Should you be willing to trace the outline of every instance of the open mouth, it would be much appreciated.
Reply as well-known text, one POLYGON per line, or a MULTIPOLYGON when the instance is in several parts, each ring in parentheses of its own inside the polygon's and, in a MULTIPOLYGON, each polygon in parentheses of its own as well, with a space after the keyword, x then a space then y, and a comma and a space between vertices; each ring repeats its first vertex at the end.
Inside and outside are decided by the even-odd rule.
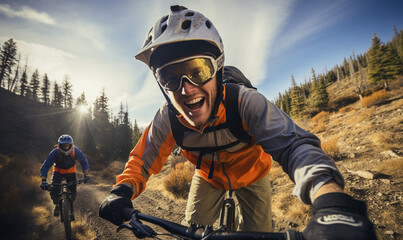
POLYGON ((192 110, 196 110, 202 107, 204 103, 205 99, 204 97, 198 97, 200 98, 196 98, 185 102, 185 106, 192 110))

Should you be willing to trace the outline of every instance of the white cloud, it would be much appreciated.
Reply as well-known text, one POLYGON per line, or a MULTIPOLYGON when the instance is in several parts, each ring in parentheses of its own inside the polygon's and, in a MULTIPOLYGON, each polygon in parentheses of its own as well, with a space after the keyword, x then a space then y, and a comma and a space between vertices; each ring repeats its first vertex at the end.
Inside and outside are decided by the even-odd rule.
POLYGON ((297 19, 290 28, 285 31, 281 38, 277 41, 276 54, 282 54, 280 53, 296 46, 303 41, 309 38, 313 38, 320 32, 325 29, 330 27, 333 24, 344 18, 349 13, 347 3, 346 1, 336 1, 329 4, 330 3, 323 4, 316 6, 316 8, 309 12, 309 16, 304 15, 303 19, 297 19))
MULTIPOLYGON (((75 36, 75 40, 83 38, 89 43, 82 44, 84 43, 81 42, 77 43, 84 49, 88 49, 90 47, 94 47, 98 50, 105 50, 106 48, 104 42, 107 37, 103 36, 103 32, 98 25, 83 22, 83 21, 78 20, 59 26, 64 29, 65 29, 75 36)), ((69 41, 71 41, 71 38, 66 38, 66 44, 69 44, 69 41)), ((75 45, 76 50, 79 46, 75 45)))
POLYGON ((22 6, 20 10, 16 10, 12 9, 9 5, 5 4, 0 4, 0 13, 3 13, 9 17, 13 17, 26 19, 32 21, 34 21, 50 25, 54 25, 57 23, 54 19, 44 12, 39 12, 27 6, 22 6))

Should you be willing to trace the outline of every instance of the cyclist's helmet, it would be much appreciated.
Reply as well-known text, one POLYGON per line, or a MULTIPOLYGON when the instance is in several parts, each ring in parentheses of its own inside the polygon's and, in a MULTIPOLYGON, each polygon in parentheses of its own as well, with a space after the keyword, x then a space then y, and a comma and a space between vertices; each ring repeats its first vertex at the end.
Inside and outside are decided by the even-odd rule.
POLYGON ((66 134, 62 135, 61 135, 58 140, 58 147, 60 152, 64 155, 69 155, 73 149, 73 145, 74 143, 73 139, 70 135, 66 134), (69 146, 67 150, 65 149, 61 146, 65 144, 69 144, 69 146))
MULTIPOLYGON (((218 69, 216 74, 217 78, 217 86, 218 92, 214 107, 210 117, 214 118, 219 105, 222 100, 222 81, 224 61, 224 49, 222 40, 217 30, 211 21, 202 14, 179 5, 175 5, 171 7, 171 12, 158 20, 150 30, 147 35, 144 43, 142 47, 135 57, 137 59, 143 62, 155 73, 156 69, 167 63, 183 58, 195 55, 206 55, 211 56, 216 59, 222 56, 222 61, 219 61, 218 69)), ((166 93, 161 89, 171 108, 173 107, 166 93)))
POLYGON ((154 70, 164 64, 174 60, 196 54, 207 54, 217 58, 224 53, 223 43, 217 30, 210 20, 200 13, 186 8, 186 7, 175 5, 171 7, 170 14, 164 16, 155 23, 148 33, 141 49, 134 58, 142 61, 154 70))

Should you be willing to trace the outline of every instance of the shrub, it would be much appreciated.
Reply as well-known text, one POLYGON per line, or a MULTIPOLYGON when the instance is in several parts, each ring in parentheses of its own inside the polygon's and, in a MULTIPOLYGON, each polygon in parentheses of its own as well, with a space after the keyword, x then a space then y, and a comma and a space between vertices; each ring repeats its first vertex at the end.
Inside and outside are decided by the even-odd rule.
POLYGON ((322 111, 311 119, 311 124, 312 132, 314 133, 318 133, 324 131, 326 127, 326 122, 330 114, 328 113, 330 112, 322 111))
POLYGON ((192 178, 194 173, 194 167, 191 165, 187 163, 180 162, 174 167, 176 168, 172 170, 169 175, 164 178, 164 180, 163 184, 166 190, 171 193, 177 198, 179 198, 186 199, 188 195, 192 178))
POLYGON ((340 157, 340 153, 339 149, 337 145, 338 140, 338 136, 334 136, 322 142, 321 145, 322 148, 325 153, 335 159, 341 158, 340 157))
POLYGON ((351 107, 347 106, 345 107, 343 107, 339 109, 338 113, 346 113, 351 111, 353 109, 351 107))
POLYGON ((315 127, 313 127, 312 132, 314 133, 318 133, 324 131, 326 127, 325 119, 320 119, 318 123, 317 123, 315 127))
POLYGON ((388 92, 384 89, 376 92, 375 92, 369 96, 365 97, 361 100, 361 103, 363 107, 368 107, 379 104, 383 103, 389 96, 389 92, 388 92))
POLYGON ((359 98, 357 95, 346 95, 348 96, 344 96, 336 98, 336 99, 329 102, 329 108, 335 111, 341 108, 356 102, 360 99, 359 98))
POLYGON ((311 119, 311 123, 315 123, 316 124, 320 122, 321 121, 326 121, 328 118, 330 114, 328 113, 330 112, 322 111, 311 119))

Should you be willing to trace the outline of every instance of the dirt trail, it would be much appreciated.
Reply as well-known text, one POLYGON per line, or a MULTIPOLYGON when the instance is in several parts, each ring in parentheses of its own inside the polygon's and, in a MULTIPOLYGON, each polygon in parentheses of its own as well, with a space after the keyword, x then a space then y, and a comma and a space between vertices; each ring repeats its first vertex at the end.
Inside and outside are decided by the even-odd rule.
MULTIPOLYGON (((79 212, 82 216, 86 215, 88 220, 88 225, 96 232, 97 240, 130 239, 135 239, 133 234, 129 230, 124 230, 118 233, 116 231, 116 226, 98 216, 98 207, 103 200, 108 194, 111 188, 111 185, 107 185, 92 183, 90 184, 81 184, 76 191, 78 191, 77 198, 75 202, 75 212, 79 212)), ((148 189, 132 202, 135 208, 146 214, 165 218, 175 222, 179 222, 183 219, 184 203, 177 203, 161 195, 160 192, 148 189)), ((157 227, 154 227, 156 231, 161 230, 157 227)))

